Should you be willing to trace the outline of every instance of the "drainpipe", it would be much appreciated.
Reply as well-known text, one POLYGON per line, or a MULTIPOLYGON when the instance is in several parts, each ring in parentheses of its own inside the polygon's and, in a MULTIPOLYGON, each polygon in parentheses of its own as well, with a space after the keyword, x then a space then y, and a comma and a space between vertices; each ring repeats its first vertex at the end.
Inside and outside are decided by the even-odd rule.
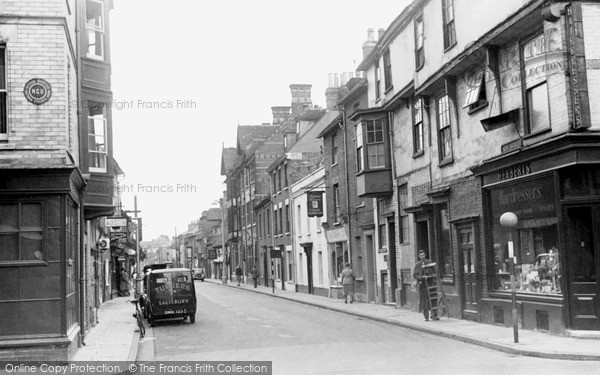
POLYGON ((347 137, 346 120, 346 116, 345 105, 341 108, 342 117, 342 121, 340 125, 343 132, 344 148, 344 155, 346 182, 346 190, 348 231, 348 241, 347 239, 349 258, 349 263, 353 264, 352 251, 352 235, 351 212, 350 201, 351 203, 350 194, 350 182, 348 164, 347 137))

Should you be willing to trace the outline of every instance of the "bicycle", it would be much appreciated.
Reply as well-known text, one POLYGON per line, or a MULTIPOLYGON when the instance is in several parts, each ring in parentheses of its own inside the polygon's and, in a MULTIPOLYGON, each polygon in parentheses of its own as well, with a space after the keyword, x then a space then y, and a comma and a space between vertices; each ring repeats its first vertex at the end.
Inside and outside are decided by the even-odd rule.
POLYGON ((136 299, 129 301, 130 303, 135 304, 136 308, 136 312, 132 316, 136 318, 137 324, 139 328, 140 333, 140 337, 143 338, 145 334, 145 327, 143 319, 143 314, 141 310, 140 311, 139 303, 140 301, 136 299))

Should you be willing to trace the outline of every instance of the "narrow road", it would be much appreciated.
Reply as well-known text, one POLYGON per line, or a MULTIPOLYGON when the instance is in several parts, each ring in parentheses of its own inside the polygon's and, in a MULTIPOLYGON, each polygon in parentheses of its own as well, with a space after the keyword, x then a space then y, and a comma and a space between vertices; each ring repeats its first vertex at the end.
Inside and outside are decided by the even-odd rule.
POLYGON ((196 282, 198 305, 195 325, 185 321, 159 322, 151 331, 151 337, 141 342, 140 360, 175 361, 179 360, 198 361, 273 361, 274 374, 499 374, 600 374, 597 362, 560 361, 510 355, 457 341, 430 335, 318 308, 216 284, 196 282))

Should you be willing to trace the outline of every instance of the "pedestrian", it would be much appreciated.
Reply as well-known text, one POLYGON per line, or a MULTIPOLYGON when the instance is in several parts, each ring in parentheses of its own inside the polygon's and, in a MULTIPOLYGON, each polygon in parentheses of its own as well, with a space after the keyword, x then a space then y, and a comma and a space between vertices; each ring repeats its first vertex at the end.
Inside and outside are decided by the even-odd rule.
POLYGON ((350 303, 353 303, 354 299, 354 287, 355 275, 349 263, 345 263, 345 267, 342 271, 340 275, 341 280, 343 287, 343 291, 345 303, 348 303, 348 295, 350 295, 350 303))
MULTIPOLYGON (((427 266, 433 262, 426 258, 426 254, 424 250, 420 249, 418 253, 419 260, 414 267, 413 276, 417 281, 419 293, 419 311, 422 311, 425 321, 429 321, 430 315, 432 320, 439 320, 437 312, 432 305, 436 305, 436 302, 430 300, 427 288, 435 283, 435 276, 433 276, 434 271, 433 269, 433 265, 427 266)), ((436 299, 437 295, 435 295, 436 299)))
POLYGON ((121 277, 120 286, 121 295, 124 296, 128 296, 130 295, 129 288, 130 290, 129 283, 129 276, 125 269, 122 266, 120 274, 121 277))
POLYGON ((237 279, 238 286, 240 286, 240 282, 242 278, 242 269, 240 265, 238 264, 235 270, 235 272, 237 279))
POLYGON ((258 271, 255 266, 253 266, 250 272, 251 276, 253 280, 254 289, 255 288, 257 288, 258 279, 259 277, 258 271))

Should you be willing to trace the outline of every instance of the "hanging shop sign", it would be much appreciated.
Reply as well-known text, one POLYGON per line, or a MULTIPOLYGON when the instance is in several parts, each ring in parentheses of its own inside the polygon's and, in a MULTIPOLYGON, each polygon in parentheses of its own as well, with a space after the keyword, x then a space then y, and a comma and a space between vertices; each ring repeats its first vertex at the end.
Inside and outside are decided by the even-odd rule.
POLYGON ((209 249, 208 252, 208 259, 215 260, 213 259, 217 259, 217 253, 216 249, 209 249))
POLYGON ((49 83, 43 79, 39 78, 34 78, 27 82, 24 87, 24 95, 28 101, 32 103, 32 104, 41 105, 49 101, 52 95, 52 91, 51 87, 49 83))
POLYGON ((322 217, 323 215, 323 197, 322 199, 323 191, 308 191, 307 194, 307 215, 310 217, 315 217, 313 216, 322 217))

